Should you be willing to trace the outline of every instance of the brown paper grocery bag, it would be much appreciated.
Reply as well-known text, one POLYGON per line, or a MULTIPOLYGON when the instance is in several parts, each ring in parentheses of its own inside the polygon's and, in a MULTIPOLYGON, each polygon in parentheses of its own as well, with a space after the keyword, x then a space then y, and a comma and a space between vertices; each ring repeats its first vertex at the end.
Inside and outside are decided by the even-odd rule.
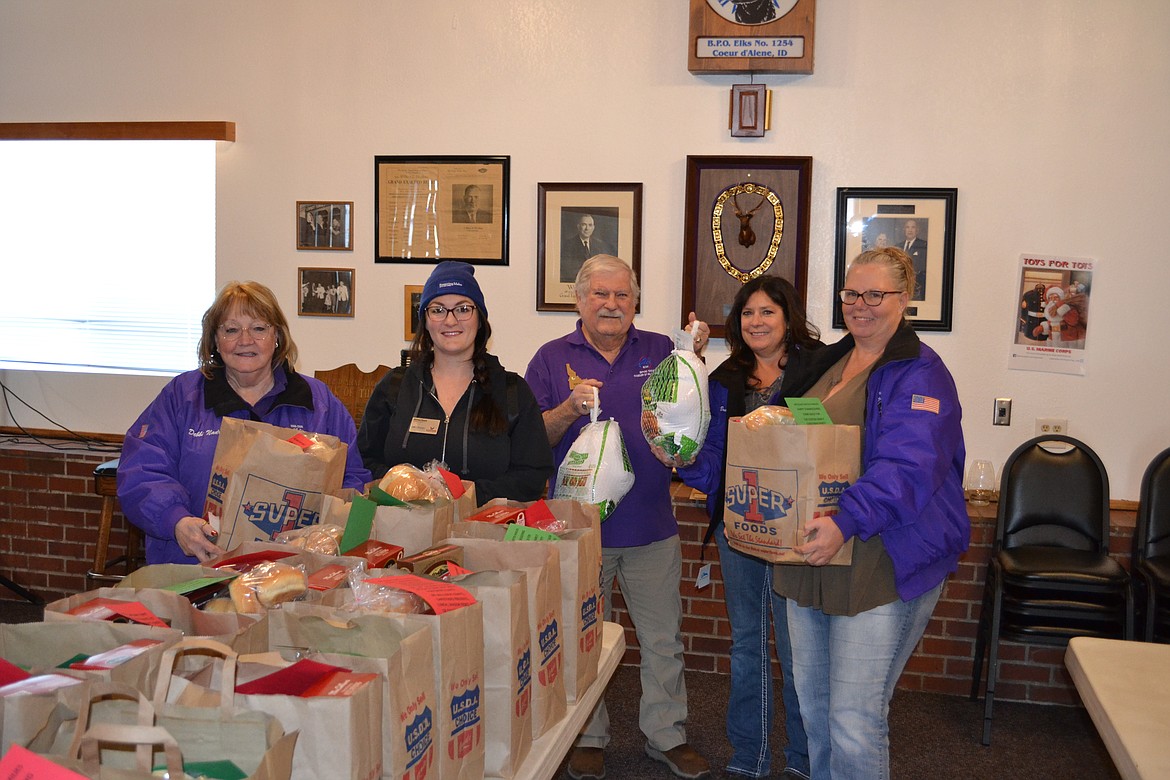
MULTIPOLYGON (((455 513, 455 505, 449 501, 438 501, 434 503, 410 507, 380 506, 375 507, 371 529, 370 538, 391 543, 404 548, 404 555, 412 555, 437 544, 446 536, 455 513)), ((324 521, 346 527, 352 502, 337 496, 326 496, 322 503, 324 521)))
POLYGON ((153 689, 164 651, 183 638, 178 630, 133 624, 83 621, 58 621, 41 623, 0 624, 0 657, 16 665, 36 673, 54 669, 80 655, 90 656, 109 651, 131 642, 155 639, 160 643, 109 670, 69 670, 73 674, 124 683, 145 692, 153 689))
MULTIPOLYGON (((291 777, 297 732, 286 734, 279 720, 269 714, 239 706, 235 689, 238 654, 224 644, 212 640, 187 638, 168 648, 163 654, 151 700, 156 713, 156 724, 166 729, 178 742, 185 762, 230 760, 249 777, 274 773, 285 780, 291 777), (187 654, 222 659, 219 687, 210 702, 193 691, 190 703, 184 701, 181 694, 189 687, 173 674, 187 654)), ((161 756, 156 756, 156 763, 161 763, 161 756)))
MULTIPOLYGON (((564 530, 558 532, 559 541, 551 542, 557 547, 560 559, 562 594, 564 677, 567 702, 577 700, 597 678, 601 647, 602 617, 600 598, 601 545, 599 509, 596 505, 568 500, 549 499, 544 501, 564 530)), ((452 537, 503 540, 507 527, 479 522, 465 522, 452 524, 452 537)), ((526 507, 535 502, 518 502, 496 499, 484 506, 501 506, 526 507)))
POLYGON ((456 578, 455 582, 472 593, 483 606, 486 619, 484 625, 485 692, 484 697, 485 751, 485 777, 512 778, 530 751, 532 742, 532 690, 531 625, 528 614, 528 590, 526 573, 519 571, 482 571, 456 578))
POLYGON ((534 739, 544 734, 565 716, 567 710, 564 677, 564 636, 562 632, 560 561, 556 547, 548 542, 507 542, 484 539, 452 538, 445 541, 463 548, 464 561, 463 567, 472 571, 492 570, 505 571, 522 571, 527 575, 528 597, 528 611, 531 622, 532 667, 534 682, 533 688, 532 725, 534 739))
POLYGON ((175 592, 156 588, 129 588, 117 587, 96 589, 55 601, 45 606, 44 617, 46 622, 79 620, 83 619, 67 613, 96 599, 109 599, 139 603, 185 636, 210 638, 228 645, 238 652, 255 653, 267 648, 267 629, 259 623, 263 616, 234 613, 211 613, 195 608, 186 597, 175 592))
MULTIPOLYGON (((742 552, 771 562, 806 565, 793 548, 802 543, 806 520, 836 514, 839 495, 859 476, 860 432, 858 426, 836 425, 764 425, 753 431, 744 426, 741 417, 729 420, 725 482, 725 525, 729 545, 742 552)), ((847 565, 851 563, 853 543, 849 539, 828 565, 847 565)))
MULTIPOLYGON (((382 740, 384 675, 378 670, 368 670, 374 678, 354 687, 345 686, 341 694, 305 696, 288 694, 237 693, 237 704, 244 708, 265 712, 278 719, 286 732, 300 732, 294 756, 292 776, 293 780, 317 780, 324 777, 353 780, 368 780, 383 775, 383 747, 382 740)), ((241 655, 237 671, 237 684, 243 684, 272 673, 294 662, 263 656, 249 656, 265 660, 249 662, 241 655)), ((362 673, 344 659, 331 663, 314 656, 311 660, 362 673)))
POLYGON ((226 550, 243 541, 272 539, 276 533, 314 524, 319 520, 323 496, 341 489, 346 464, 347 446, 334 436, 277 427, 262 423, 225 417, 222 422, 203 513, 205 519, 218 518, 220 536, 216 542, 226 550), (306 449, 295 442, 313 441, 306 449))
POLYGON ((269 618, 271 648, 286 658, 297 656, 347 667, 359 671, 375 671, 383 674, 381 734, 382 777, 395 779, 432 777, 437 759, 436 726, 438 703, 435 692, 433 635, 429 626, 416 624, 408 625, 390 616, 364 612, 345 612, 333 607, 297 603, 273 612, 269 618))
MULTIPOLYGON (((435 719, 436 730, 435 739, 438 756, 438 777, 442 780, 469 780, 482 777, 484 769, 484 744, 482 699, 484 680, 483 610, 481 603, 476 603, 437 615, 403 614, 385 613, 387 618, 401 621, 405 626, 430 626, 434 640, 436 706, 435 719)), ((322 605, 353 609, 353 590, 335 589, 324 594, 322 605)), ((377 576, 400 576, 408 573, 398 570, 379 570, 371 573, 377 576)), ((293 608, 298 611, 311 607, 297 603, 293 608)))

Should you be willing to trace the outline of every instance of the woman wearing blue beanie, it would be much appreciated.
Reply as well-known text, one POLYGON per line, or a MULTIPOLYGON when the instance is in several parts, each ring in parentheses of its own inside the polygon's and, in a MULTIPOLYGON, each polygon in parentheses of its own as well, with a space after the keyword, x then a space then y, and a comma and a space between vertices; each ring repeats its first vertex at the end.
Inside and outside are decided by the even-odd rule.
POLYGON ((486 304, 470 264, 444 260, 437 265, 424 285, 420 303, 420 324, 410 350, 410 365, 393 369, 376 386, 367 405, 358 434, 358 447, 365 465, 377 480, 392 466, 406 462, 422 468, 435 459, 462 478, 475 482, 477 500, 482 503, 497 497, 529 502, 540 497, 554 467, 541 412, 525 379, 505 369, 486 348, 491 332, 486 304))

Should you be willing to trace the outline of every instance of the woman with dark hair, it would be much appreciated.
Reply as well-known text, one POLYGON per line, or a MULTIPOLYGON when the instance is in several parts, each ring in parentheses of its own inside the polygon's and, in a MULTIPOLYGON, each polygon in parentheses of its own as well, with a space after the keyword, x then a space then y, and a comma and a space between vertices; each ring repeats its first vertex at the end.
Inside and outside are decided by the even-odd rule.
POLYGON ((491 329, 483 296, 470 264, 454 261, 439 262, 425 284, 420 300, 420 324, 411 347, 409 366, 393 369, 377 384, 366 407, 358 437, 358 450, 375 478, 381 478, 394 464, 409 463, 421 468, 436 460, 464 479, 474 481, 479 503, 499 497, 529 502, 540 497, 554 466, 541 412, 525 380, 512 372, 505 371, 497 358, 486 351, 491 329))
POLYGON ((202 318, 202 336, 198 346, 199 369, 183 373, 171 380, 131 427, 124 440, 117 480, 119 502, 126 517, 145 532, 147 563, 203 561, 225 552, 214 543, 214 532, 202 518, 222 418, 248 419, 282 427, 335 436, 350 447, 343 485, 360 489, 370 478, 354 448, 356 434, 352 416, 322 382, 294 371, 298 354, 285 317, 271 289, 255 282, 231 282, 224 287, 202 318))
POLYGON ((785 599, 772 590, 772 564, 729 548, 722 526, 723 518, 727 421, 767 404, 783 405, 783 398, 801 382, 801 373, 812 351, 820 347, 819 331, 808 323, 803 302, 791 283, 778 276, 761 276, 744 284, 735 297, 726 324, 726 339, 731 354, 710 376, 711 423, 705 443, 693 464, 677 469, 684 482, 707 493, 710 521, 705 543, 714 535, 718 547, 727 609, 732 631, 730 695, 726 730, 734 752, 726 773, 746 777, 767 777, 771 775, 772 671, 768 643, 769 623, 772 627, 783 676, 783 696, 787 739, 785 776, 809 777, 807 743, 793 681, 785 599))

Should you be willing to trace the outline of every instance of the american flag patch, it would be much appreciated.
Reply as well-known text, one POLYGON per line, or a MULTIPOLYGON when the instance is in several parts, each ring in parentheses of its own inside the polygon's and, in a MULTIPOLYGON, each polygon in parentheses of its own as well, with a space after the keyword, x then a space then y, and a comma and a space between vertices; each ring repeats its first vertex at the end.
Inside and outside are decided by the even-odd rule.
POLYGON ((931 397, 918 394, 914 394, 912 398, 910 406, 911 410, 922 410, 931 412, 937 414, 940 412, 940 404, 938 399, 931 397))
POLYGON ((137 437, 140 439, 145 438, 149 428, 149 424, 143 424, 140 428, 137 437))

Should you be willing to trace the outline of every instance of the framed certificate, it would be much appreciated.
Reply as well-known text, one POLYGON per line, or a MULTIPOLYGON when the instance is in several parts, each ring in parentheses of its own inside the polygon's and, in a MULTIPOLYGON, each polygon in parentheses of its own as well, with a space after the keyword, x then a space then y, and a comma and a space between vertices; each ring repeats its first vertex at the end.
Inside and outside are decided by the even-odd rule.
POLYGON ((510 156, 482 157, 425 157, 375 156, 375 261, 379 263, 436 263, 442 260, 459 260, 474 264, 508 265, 508 216, 510 156))

